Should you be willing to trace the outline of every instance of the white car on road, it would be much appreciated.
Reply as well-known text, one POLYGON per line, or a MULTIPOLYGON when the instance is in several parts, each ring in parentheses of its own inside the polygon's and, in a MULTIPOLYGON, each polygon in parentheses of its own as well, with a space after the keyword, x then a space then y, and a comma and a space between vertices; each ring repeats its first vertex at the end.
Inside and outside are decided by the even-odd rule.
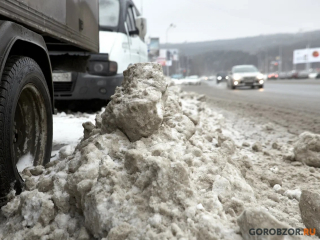
POLYGON ((265 77, 264 75, 260 73, 258 69, 255 66, 251 65, 239 65, 233 67, 229 77, 227 81, 227 86, 232 89, 235 89, 236 87, 243 86, 250 86, 251 88, 255 88, 256 86, 260 88, 264 88, 265 77))
POLYGON ((180 85, 184 84, 184 80, 186 80, 184 78, 178 79, 172 78, 171 80, 173 81, 175 85, 180 85))
POLYGON ((192 85, 201 85, 201 79, 196 75, 191 75, 193 76, 189 76, 184 79, 183 80, 183 84, 192 85))

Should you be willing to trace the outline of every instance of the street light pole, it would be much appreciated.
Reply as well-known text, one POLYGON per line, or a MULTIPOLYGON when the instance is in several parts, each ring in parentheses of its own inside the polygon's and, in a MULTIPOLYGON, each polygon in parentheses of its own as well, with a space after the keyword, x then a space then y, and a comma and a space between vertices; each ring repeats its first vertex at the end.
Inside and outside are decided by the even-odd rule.
POLYGON ((309 35, 308 37, 308 43, 306 47, 307 52, 306 67, 306 71, 309 71, 310 69, 310 63, 309 54, 310 42, 309 35))
MULTIPOLYGON (((167 29, 166 34, 166 42, 168 45, 168 35, 169 31, 171 28, 175 28, 176 27, 172 22, 167 29)), ((167 72, 167 76, 169 76, 169 67, 167 64, 166 68, 167 72)))
POLYGON ((141 15, 143 15, 143 0, 141 0, 141 15))
POLYGON ((279 75, 282 71, 282 65, 283 61, 282 56, 282 44, 280 44, 279 47, 279 66, 278 64, 279 75))
POLYGON ((269 62, 268 49, 266 49, 266 51, 265 56, 266 54, 265 59, 265 71, 267 75, 269 71, 269 62))
POLYGON ((166 35, 166 42, 168 45, 168 33, 171 28, 175 28, 176 26, 173 24, 169 24, 171 25, 167 28, 166 35))

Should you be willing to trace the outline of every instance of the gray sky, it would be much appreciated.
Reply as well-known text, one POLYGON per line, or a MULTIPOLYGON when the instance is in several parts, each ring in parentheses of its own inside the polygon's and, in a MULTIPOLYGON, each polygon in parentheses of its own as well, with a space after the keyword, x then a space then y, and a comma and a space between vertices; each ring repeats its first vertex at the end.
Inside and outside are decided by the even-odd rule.
POLYGON ((169 25, 173 22, 177 27, 174 29, 170 29, 168 36, 170 42, 190 42, 233 38, 249 36, 254 36, 262 34, 285 33, 320 29, 319 21, 320 5, 320 0, 133 0, 140 10, 143 2, 143 15, 148 19, 148 36, 153 37, 160 37, 161 44, 166 42, 166 31, 169 25))

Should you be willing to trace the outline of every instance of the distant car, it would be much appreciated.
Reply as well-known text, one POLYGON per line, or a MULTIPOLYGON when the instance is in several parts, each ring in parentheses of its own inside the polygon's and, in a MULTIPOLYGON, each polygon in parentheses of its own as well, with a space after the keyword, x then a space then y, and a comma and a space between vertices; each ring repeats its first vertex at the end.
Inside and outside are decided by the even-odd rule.
POLYGON ((301 71, 299 71, 298 74, 297 78, 301 79, 305 79, 309 78, 309 71, 303 70, 301 71))
POLYGON ((228 74, 224 72, 221 72, 217 74, 216 77, 216 83, 218 84, 223 81, 227 80, 229 78, 228 74))
POLYGON ((172 81, 176 84, 174 85, 180 85, 184 83, 184 81, 183 83, 184 78, 183 74, 175 74, 171 76, 172 81))
POLYGON ((184 79, 178 79, 172 78, 172 82, 173 81, 175 85, 180 85, 184 84, 184 79))
POLYGON ((208 81, 213 81, 215 78, 215 76, 209 76, 208 79, 208 81))
POLYGON ((287 72, 280 72, 278 78, 281 79, 287 79, 287 72))
POLYGON ((259 72, 259 71, 255 66, 251 65, 238 65, 233 67, 230 75, 228 79, 227 80, 227 86, 232 89, 235 89, 236 87, 243 86, 250 86, 251 88, 255 88, 256 86, 263 89, 265 80, 264 81, 265 76, 259 72))
POLYGON ((318 72, 311 72, 311 74, 310 72, 308 77, 311 79, 316 79, 319 74, 318 72))
POLYGON ((194 76, 189 76, 187 77, 183 80, 183 84, 192 85, 201 85, 201 81, 199 77, 196 75, 192 75, 194 76))
POLYGON ((203 76, 199 79, 202 81, 207 81, 209 78, 207 76, 203 76))
POLYGON ((292 71, 287 72, 287 79, 294 79, 298 78, 298 72, 296 70, 292 70, 292 71))
POLYGON ((278 73, 269 73, 268 75, 268 79, 278 79, 279 77, 278 73))
POLYGON ((175 74, 170 77, 173 79, 183 79, 184 78, 183 74, 175 74))

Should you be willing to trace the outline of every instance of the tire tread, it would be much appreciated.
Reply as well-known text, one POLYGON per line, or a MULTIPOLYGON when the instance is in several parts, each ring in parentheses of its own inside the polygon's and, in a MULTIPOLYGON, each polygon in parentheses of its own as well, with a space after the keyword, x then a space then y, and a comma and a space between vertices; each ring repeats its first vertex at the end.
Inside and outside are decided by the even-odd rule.
MULTIPOLYGON (((17 180, 14 173, 13 163, 11 158, 10 147, 10 143, 8 142, 10 138, 10 121, 8 116, 12 116, 12 110, 12 96, 15 89, 19 83, 19 71, 24 67, 28 65, 29 71, 34 69, 36 71, 42 73, 42 71, 38 64, 32 59, 28 57, 22 56, 13 56, 13 55, 8 58, 2 74, 2 78, 0 80, 0 148, 0 207, 6 204, 7 200, 6 196, 13 187, 17 190, 17 180)), ((20 184, 18 188, 22 188, 20 184)))

